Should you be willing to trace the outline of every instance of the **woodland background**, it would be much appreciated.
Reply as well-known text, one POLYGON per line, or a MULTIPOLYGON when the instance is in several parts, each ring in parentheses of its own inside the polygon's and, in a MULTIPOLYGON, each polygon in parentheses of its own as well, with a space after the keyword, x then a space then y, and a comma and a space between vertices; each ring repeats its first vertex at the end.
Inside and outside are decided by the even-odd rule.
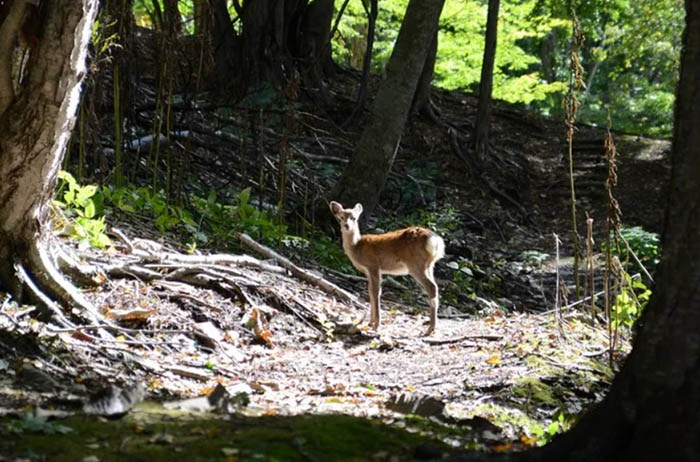
MULTIPOLYGON (((70 66, 80 7, 17 1, 0 1, 0 185, 2 324, 4 432, 18 437, 0 447, 13 457, 74 459, 70 448, 87 448, 109 461, 124 455, 166 457, 172 449, 219 460, 366 460, 440 459, 465 448, 496 452, 540 447, 579 421, 584 411, 602 400, 626 358, 655 288, 667 198, 673 194, 670 157, 684 24, 695 17, 679 0, 649 2, 431 1, 101 1, 90 31, 85 74, 70 66), (385 280, 386 319, 379 333, 370 332, 355 320, 367 311, 365 282, 345 258, 327 207, 328 200, 365 204, 364 230, 380 232, 411 225, 430 226, 446 239, 448 256, 437 269, 442 303, 437 337, 419 338, 426 303, 413 281, 385 280), (193 426, 166 412, 132 406, 144 398, 190 411, 216 411, 193 426), (113 440, 98 437, 84 414, 121 416, 125 424, 112 428, 113 440), (65 91, 83 78, 79 102, 65 91), (202 428, 214 439, 189 438, 202 428), (292 417, 333 413, 318 420, 292 417), (65 432, 72 436, 57 440, 45 436, 65 432), (344 414, 380 420, 345 420, 344 414)), ((538 461, 565 453, 585 461, 604 453, 614 460, 624 436, 575 455, 568 449, 600 418, 620 435, 655 420, 629 418, 614 405, 601 405, 577 431, 525 456, 538 461)), ((693 363, 681 350, 667 367, 693 363)), ((681 240, 671 242, 670 255, 679 254, 681 240)), ((685 114, 676 108, 676 131, 685 114)), ((682 431, 689 439, 697 422, 682 431)))

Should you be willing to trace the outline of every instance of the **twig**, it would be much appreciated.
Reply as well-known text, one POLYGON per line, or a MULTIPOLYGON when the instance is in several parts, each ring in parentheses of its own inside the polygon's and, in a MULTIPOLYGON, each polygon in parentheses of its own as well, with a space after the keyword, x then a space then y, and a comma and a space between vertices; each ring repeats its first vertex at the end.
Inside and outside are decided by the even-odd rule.
POLYGON ((350 303, 359 305, 357 298, 343 289, 321 277, 311 273, 299 267, 289 260, 271 249, 258 243, 245 233, 239 233, 238 237, 244 245, 261 254, 276 261, 279 265, 288 270, 296 277, 316 286, 328 293, 350 303))
POLYGON ((553 234, 555 240, 556 258, 556 273, 555 296, 555 304, 554 311, 557 322, 558 329, 560 333, 562 332, 561 325, 560 297, 560 274, 559 276, 560 249, 561 241, 556 233, 553 234))
MULTIPOLYGON (((593 296, 588 296, 571 303, 572 304, 565 305, 560 308, 560 311, 562 311, 573 307, 586 302, 586 301, 590 300, 591 297, 598 297, 605 293, 603 292, 605 291, 599 291, 592 295, 593 296)), ((554 308, 553 310, 549 310, 541 313, 543 315, 551 314, 551 313, 555 312, 554 308)))
POLYGON ((87 325, 62 328, 56 328, 49 326, 47 328, 50 332, 57 333, 72 332, 97 329, 110 329, 123 332, 134 333, 163 334, 192 334, 192 331, 179 329, 136 329, 123 327, 114 325, 95 324, 93 325, 87 325))
POLYGON ((467 335, 459 337, 446 339, 440 339, 424 338, 422 341, 430 345, 439 345, 457 343, 467 340, 482 339, 493 341, 500 340, 504 337, 502 335, 484 334, 477 334, 475 335, 467 335))
POLYGON ((652 277, 641 262, 637 255, 631 248, 628 242, 624 236, 620 233, 619 229, 616 229, 615 232, 619 238, 623 241, 628 251, 644 273, 647 278, 653 283, 654 281, 652 277))

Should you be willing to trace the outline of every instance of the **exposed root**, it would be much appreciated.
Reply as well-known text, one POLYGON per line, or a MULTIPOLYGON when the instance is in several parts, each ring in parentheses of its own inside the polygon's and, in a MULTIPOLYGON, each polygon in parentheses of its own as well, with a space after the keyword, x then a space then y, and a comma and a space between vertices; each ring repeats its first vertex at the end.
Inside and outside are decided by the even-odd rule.
MULTIPOLYGON (((39 286, 55 297, 65 306, 73 308, 72 314, 76 315, 83 320, 95 324, 103 322, 96 309, 70 281, 59 271, 48 244, 42 239, 38 239, 30 246, 26 261, 29 271, 34 277, 39 286)), ((58 251, 54 251, 53 256, 57 255, 58 251)))
POLYGON ((34 282, 22 264, 16 264, 15 267, 17 277, 24 287, 30 290, 33 295, 50 310, 56 323, 65 328, 72 328, 75 326, 70 320, 65 317, 61 307, 47 296, 34 282))

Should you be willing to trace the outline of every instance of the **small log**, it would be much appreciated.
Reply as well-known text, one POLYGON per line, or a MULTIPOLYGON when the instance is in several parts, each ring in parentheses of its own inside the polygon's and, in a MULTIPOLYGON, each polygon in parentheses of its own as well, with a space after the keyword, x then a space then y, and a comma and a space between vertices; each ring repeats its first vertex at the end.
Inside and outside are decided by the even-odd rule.
POLYGON ((359 305, 357 298, 348 292, 329 281, 297 266, 293 262, 267 247, 257 242, 245 233, 239 233, 238 237, 245 246, 268 258, 274 259, 280 266, 288 270, 292 275, 321 289, 327 293, 350 303, 359 305))

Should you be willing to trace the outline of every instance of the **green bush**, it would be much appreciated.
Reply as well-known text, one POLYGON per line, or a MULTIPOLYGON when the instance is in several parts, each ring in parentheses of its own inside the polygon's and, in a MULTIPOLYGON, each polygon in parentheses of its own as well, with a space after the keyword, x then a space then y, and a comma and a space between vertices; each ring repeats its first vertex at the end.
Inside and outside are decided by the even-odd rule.
POLYGON ((68 221, 65 228, 69 230, 69 237, 78 241, 80 248, 94 247, 103 248, 110 245, 111 241, 105 233, 106 227, 104 216, 97 216, 102 214, 103 197, 96 185, 79 185, 73 176, 64 170, 58 173, 59 181, 57 187, 56 198, 53 202, 53 206, 61 210, 68 221))
MULTIPOLYGON (((640 226, 624 227, 620 230, 620 234, 629 245, 629 247, 634 253, 647 270, 653 270, 659 262, 660 254, 660 242, 658 234, 646 231, 640 226)), ((613 248, 613 253, 619 257, 620 261, 628 267, 631 272, 640 271, 641 269, 630 254, 624 242, 618 242, 618 248, 613 248)), ((606 250, 606 246, 604 242, 602 250, 606 250)))

